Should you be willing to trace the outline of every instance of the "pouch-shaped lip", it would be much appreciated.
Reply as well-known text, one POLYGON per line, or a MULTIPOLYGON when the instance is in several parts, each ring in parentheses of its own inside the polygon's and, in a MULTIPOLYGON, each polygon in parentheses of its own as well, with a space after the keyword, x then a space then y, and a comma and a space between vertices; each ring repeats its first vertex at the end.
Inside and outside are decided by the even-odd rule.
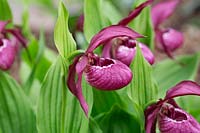
POLYGON ((85 76, 87 81, 91 84, 90 85, 98 89, 105 90, 114 90, 119 89, 127 85, 132 79, 132 73, 128 66, 127 66, 121 62, 113 59, 105 58, 100 58, 99 61, 101 63, 91 65, 87 65, 87 66, 84 72, 85 72, 85 76))
POLYGON ((186 112, 179 108, 176 108, 171 105, 168 105, 164 104, 161 108, 159 113, 158 116, 158 123, 159 129, 161 133, 177 133, 175 132, 184 133, 199 133, 200 131, 200 126, 198 122, 190 115, 186 112))
POLYGON ((1 39, 1 43, 2 43, 0 46, 0 69, 4 70, 8 70, 12 65, 14 61, 16 53, 16 51, 15 46, 13 46, 11 41, 6 39, 1 39))

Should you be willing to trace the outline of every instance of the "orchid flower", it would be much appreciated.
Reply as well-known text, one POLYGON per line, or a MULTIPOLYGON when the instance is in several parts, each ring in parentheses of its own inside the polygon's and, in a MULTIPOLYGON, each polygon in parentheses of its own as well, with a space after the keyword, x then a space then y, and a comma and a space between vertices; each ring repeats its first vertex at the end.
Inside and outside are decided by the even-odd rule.
POLYGON ((154 62, 154 56, 150 49, 144 44, 136 41, 136 40, 131 39, 124 37, 120 37, 122 38, 118 38, 113 41, 112 44, 114 44, 112 49, 112 56, 113 58, 118 60, 122 62, 128 66, 130 65, 135 56, 136 52, 136 45, 137 43, 140 48, 145 59, 151 64, 155 63, 154 62))
POLYGON ((22 35, 21 31, 17 28, 9 29, 6 28, 6 25, 10 22, 8 21, 0 21, 0 69, 4 70, 8 70, 12 65, 14 61, 15 56, 16 56, 17 49, 19 42, 25 47, 26 47, 26 41, 22 35), (10 38, 9 38, 8 34, 12 34, 14 36, 10 38))
POLYGON ((173 58, 171 52, 175 51, 176 49, 182 46, 184 38, 182 33, 172 28, 162 29, 161 30, 160 26, 167 18, 171 16, 176 8, 180 1, 181 0, 166 0, 157 4, 153 7, 151 12, 152 16, 152 20, 153 22, 154 28, 156 35, 155 40, 159 49, 164 50, 167 55, 172 58, 173 58))
POLYGON ((78 99, 86 115, 88 114, 88 106, 83 96, 82 91, 81 83, 82 81, 82 76, 84 72, 84 74, 87 82, 92 86, 98 89, 105 90, 114 90, 119 89, 127 85, 132 79, 132 73, 129 67, 121 62, 120 61, 108 58, 104 58, 100 57, 93 52, 98 46, 111 39, 114 38, 121 36, 126 36, 132 39, 135 39, 143 36, 139 34, 131 29, 127 27, 115 25, 116 26, 110 26, 101 30, 100 32, 93 37, 88 48, 85 53, 75 58, 73 64, 69 66, 69 71, 67 80, 67 84, 70 90, 78 99), (75 77, 77 73, 78 77, 77 81, 75 81, 75 77))
MULTIPOLYGON (((115 38, 112 40, 108 41, 103 50, 103 57, 109 57, 112 55, 113 58, 119 60, 129 66, 134 58, 136 51, 136 43, 138 43, 144 57, 150 64, 153 64, 154 62, 154 56, 150 49, 144 44, 136 41, 137 40, 125 37, 120 36, 122 37, 115 38), (110 56, 110 52, 112 53, 110 56)), ((152 0, 147 0, 147 1, 143 3, 137 7, 126 17, 121 20, 120 21, 117 25, 126 26, 135 18, 136 18, 145 7, 149 5, 154 1, 152 0)))
POLYGON ((180 108, 176 103, 173 98, 181 96, 190 95, 196 95, 200 96, 200 85, 196 84, 195 82, 189 81, 182 81, 175 86, 168 90, 164 99, 160 99, 158 102, 151 105, 145 110, 145 119, 146 133, 155 133, 156 127, 156 122, 158 122, 158 126, 161 133, 200 133, 200 124, 189 114, 180 108))
POLYGON ((127 38, 131 40, 136 40, 134 39, 144 37, 126 26, 129 22, 141 12, 143 8, 152 2, 152 0, 147 0, 149 1, 145 2, 139 6, 127 17, 121 20, 118 25, 114 25, 107 27, 103 29, 93 37, 90 43, 88 48, 85 53, 75 58, 75 59, 72 65, 70 65, 69 70, 67 81, 67 84, 70 90, 78 99, 82 108, 87 116, 88 112, 88 106, 83 96, 82 91, 81 83, 82 81, 82 76, 84 72, 84 74, 88 83, 92 86, 98 89, 105 90, 116 90, 122 88, 127 85, 129 84, 132 79, 132 73, 129 67, 120 61, 106 57, 100 57, 93 52, 100 44, 105 45, 112 40, 116 38, 126 37, 127 38), (77 73, 78 78, 76 82, 75 77, 77 73))

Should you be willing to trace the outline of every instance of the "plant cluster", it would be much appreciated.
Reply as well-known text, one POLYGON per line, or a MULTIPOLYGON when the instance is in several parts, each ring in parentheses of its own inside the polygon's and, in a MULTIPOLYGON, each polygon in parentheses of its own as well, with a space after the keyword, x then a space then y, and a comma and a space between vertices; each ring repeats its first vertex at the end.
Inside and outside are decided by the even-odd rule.
POLYGON ((43 31, 41 29, 39 40, 30 32, 27 9, 23 15, 23 25, 17 26, 13 23, 12 14, 7 0, 1 0, 0 3, 0 133, 113 133, 130 133, 134 132, 138 133, 142 132, 151 133, 159 132, 164 133, 200 133, 200 127, 199 120, 200 109, 198 106, 200 102, 200 86, 195 81, 195 77, 197 72, 199 61, 199 53, 177 57, 173 55, 173 52, 182 46, 184 41, 183 33, 173 28, 169 28, 162 25, 174 12, 176 8, 180 3, 180 0, 160 0, 156 2, 153 0, 138 0, 134 2, 134 8, 127 16, 123 16, 115 7, 111 1, 101 0, 84 0, 84 13, 74 22, 75 28, 70 32, 69 22, 71 18, 63 2, 60 2, 58 9, 58 16, 54 31, 54 42, 58 52, 50 49, 45 45, 45 39, 43 31), (154 50, 158 50, 170 58, 159 62, 154 54, 154 50), (18 81, 13 77, 10 69, 14 69, 18 74, 18 81), (77 35, 81 35, 84 39, 80 41, 77 35), (176 96, 181 98, 175 100, 176 96), (21 64, 16 67, 16 63, 21 64), (16 59, 20 57, 20 61, 16 59), (196 97, 187 95, 195 95, 196 97))

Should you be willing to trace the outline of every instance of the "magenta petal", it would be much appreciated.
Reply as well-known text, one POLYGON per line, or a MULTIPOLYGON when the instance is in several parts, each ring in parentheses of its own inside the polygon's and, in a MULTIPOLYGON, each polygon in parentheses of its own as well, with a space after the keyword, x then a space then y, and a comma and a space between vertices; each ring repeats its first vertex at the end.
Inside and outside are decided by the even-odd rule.
POLYGON ((157 104, 153 104, 149 106, 145 111, 145 127, 146 133, 155 133, 156 129, 156 127, 157 115, 160 109, 159 105, 158 107, 157 104))
POLYGON ((4 39, 0 40, 1 41, 3 42, 1 42, 0 43, 3 43, 2 44, 2 45, 0 44, 0 69, 4 70, 8 70, 12 65, 14 61, 16 53, 15 46, 13 46, 11 41, 6 39, 4 39))
POLYGON ((26 38, 22 35, 22 33, 20 29, 16 27, 15 29, 7 29, 6 31, 14 35, 17 40, 18 38, 18 40, 22 45, 25 49, 27 46, 27 42, 26 38))
POLYGON ((2 33, 2 32, 5 28, 5 27, 8 23, 10 21, 0 21, 0 33, 2 33))
POLYGON ((130 48, 126 46, 122 45, 120 45, 117 49, 115 55, 115 57, 114 58, 122 62, 128 66, 130 65, 135 56, 136 50, 136 48, 130 48))
POLYGON ((146 6, 150 5, 153 1, 154 0, 147 0, 147 1, 141 4, 137 7, 126 17, 121 20, 118 24, 119 25, 124 25, 125 26, 129 23, 140 14, 140 13, 146 6))
POLYGON ((157 45, 156 45, 158 49, 163 50, 164 50, 164 52, 169 56, 167 57, 173 58, 172 54, 170 50, 165 44, 164 40, 163 39, 163 33, 165 32, 158 30, 156 30, 156 34, 155 38, 156 42, 157 45))
POLYGON ((100 64, 98 65, 88 65, 86 68, 85 73, 86 79, 90 84, 92 86, 99 89, 104 90, 114 90, 119 89, 129 84, 132 79, 132 73, 130 69, 124 64, 119 61, 107 58, 101 58, 99 59, 100 64))
POLYGON ((161 109, 158 115, 158 121, 159 129, 161 133, 200 133, 200 126, 198 122, 190 115, 184 111, 178 108, 173 107, 172 105, 164 104, 161 108, 161 109))
POLYGON ((179 2, 179 0, 166 0, 157 4, 153 7, 151 12, 153 24, 155 29, 157 29, 159 25, 160 24, 168 18, 174 11, 179 2))
POLYGON ((181 46, 182 46, 184 38, 182 33, 171 28, 169 29, 162 34, 163 43, 164 43, 168 50, 169 49, 171 51, 173 51, 180 47, 181 46))
POLYGON ((183 81, 181 82, 167 91, 166 96, 164 100, 167 101, 165 100, 171 99, 175 97, 187 95, 199 95, 200 97, 200 85, 199 85, 196 83, 192 81, 183 81))
POLYGON ((84 20, 84 16, 85 15, 81 14, 78 19, 77 21, 76 28, 78 31, 83 32, 84 20))
MULTIPOLYGON (((115 54, 115 58, 118 60, 119 60, 125 64, 129 66, 134 58, 135 56, 136 51, 136 47, 132 48, 124 45, 120 45, 117 49, 115 54)), ((139 43, 139 48, 140 46, 143 55, 146 60, 151 64, 153 64, 155 59, 153 53, 151 51, 145 44, 139 43)))
POLYGON ((145 44, 139 43, 139 47, 140 47, 143 55, 146 60, 152 65, 154 63, 155 59, 155 58, 152 52, 151 51, 145 44))
POLYGON ((144 37, 143 36, 129 28, 124 26, 113 25, 108 27, 107 27, 102 30, 97 34, 93 37, 87 50, 86 53, 90 53, 91 52, 95 49, 101 44, 105 43, 105 42, 117 37, 121 37, 125 36, 133 39, 144 37))
POLYGON ((106 42, 103 48, 102 53, 102 57, 106 58, 110 58, 110 52, 112 48, 112 40, 107 42, 106 42))
POLYGON ((79 57, 76 57, 72 65, 70 65, 69 70, 68 76, 67 79, 67 84, 70 90, 78 99, 82 108, 87 116, 88 112, 88 106, 85 99, 84 98, 82 93, 82 89, 81 85, 82 79, 83 70, 85 65, 85 58, 82 60, 83 62, 79 63, 79 60, 81 56, 77 56, 79 57), (77 69, 78 79, 76 84, 75 78, 76 74, 76 71, 77 69), (82 64, 83 63, 83 67, 81 66, 82 64))

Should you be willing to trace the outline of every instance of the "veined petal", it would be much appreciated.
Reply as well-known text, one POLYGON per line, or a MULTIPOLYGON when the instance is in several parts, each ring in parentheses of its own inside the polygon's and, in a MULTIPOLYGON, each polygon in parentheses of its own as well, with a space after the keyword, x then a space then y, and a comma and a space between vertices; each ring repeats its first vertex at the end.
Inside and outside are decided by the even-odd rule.
POLYGON ((179 96, 190 95, 196 95, 200 96, 200 85, 199 85, 196 83, 192 81, 183 81, 181 82, 167 91, 166 96, 164 100, 166 101, 166 100, 174 98, 179 96))
POLYGON ((144 115, 145 113, 145 129, 146 133, 155 133, 156 129, 156 127, 157 115, 160 109, 158 105, 156 104, 158 103, 156 103, 151 105, 145 110, 144 115))
MULTIPOLYGON (((120 45, 115 52, 117 53, 114 54, 116 59, 119 60, 125 64, 129 66, 134 58, 135 56, 136 51, 136 47, 131 47, 124 45, 120 45)), ((146 60, 151 64, 153 64, 155 59, 154 60, 154 56, 150 49, 144 44, 140 43, 139 44, 139 48, 140 46, 143 55, 146 60)))
POLYGON ((139 15, 144 8, 149 5, 154 1, 152 0, 147 0, 147 1, 141 4, 137 7, 126 17, 121 20, 120 21, 118 24, 119 25, 124 25, 125 26, 129 23, 135 18, 139 15))
POLYGON ((128 37, 132 39, 141 38, 145 36, 143 36, 129 28, 124 26, 114 25, 107 27, 102 30, 97 34, 93 37, 88 48, 86 52, 86 54, 92 52, 93 52, 93 50, 97 48, 99 45, 103 44, 108 41, 114 38, 119 37, 124 37, 124 36, 128 37))
POLYGON ((82 91, 81 82, 82 84, 82 76, 84 68, 86 64, 85 63, 86 61, 84 57, 82 58, 84 59, 79 62, 79 60, 81 57, 82 56, 77 56, 79 57, 76 57, 72 65, 70 65, 69 70, 69 71, 67 79, 67 84, 70 90, 78 99, 82 108, 84 111, 87 117, 88 111, 88 106, 86 100, 84 98, 82 91), (76 71, 77 71, 78 78, 77 82, 75 81, 76 71))
POLYGON ((130 69, 124 64, 119 61, 107 58, 100 58, 99 61, 98 65, 88 65, 85 70, 85 73, 86 79, 90 84, 92 86, 99 89, 104 90, 114 90, 119 89, 129 84, 132 79, 132 73, 130 69))
POLYGON ((8 70, 12 65, 14 61, 16 54, 16 50, 14 44, 13 46, 11 41, 6 39, 2 39, 1 41, 0 39, 0 69, 4 70, 8 70))
POLYGON ((164 1, 159 3, 155 5, 152 9, 151 13, 153 24, 155 29, 157 29, 159 25, 160 24, 164 21, 171 15, 172 15, 172 14, 176 8, 176 7, 180 1, 181 0, 166 0, 164 1))
POLYGON ((186 112, 181 109, 173 107, 172 105, 168 104, 163 104, 160 111, 158 115, 158 121, 159 129, 161 133, 200 133, 200 126, 198 122, 190 115, 186 112))

